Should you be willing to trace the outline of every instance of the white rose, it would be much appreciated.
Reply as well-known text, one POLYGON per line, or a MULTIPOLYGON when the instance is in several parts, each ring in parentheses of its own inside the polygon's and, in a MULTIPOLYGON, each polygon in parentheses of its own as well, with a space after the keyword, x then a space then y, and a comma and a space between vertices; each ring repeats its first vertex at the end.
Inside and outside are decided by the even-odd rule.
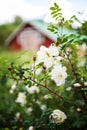
POLYGON ((51 75, 51 79, 54 80, 57 86, 63 85, 65 82, 65 78, 67 77, 66 68, 64 66, 63 68, 61 64, 59 64, 55 66, 54 67, 52 70, 51 75))
POLYGON ((58 56, 59 54, 58 48, 54 46, 50 46, 49 48, 44 47, 46 46, 41 46, 39 51, 37 53, 37 63, 44 62, 44 65, 48 68, 52 67, 52 66, 54 62, 54 57, 58 56))
POLYGON ((17 96, 16 102, 21 104, 23 107, 26 103, 26 96, 23 92, 19 92, 18 97, 17 96))
POLYGON ((67 117, 66 117, 65 113, 60 110, 56 109, 58 110, 54 110, 50 116, 49 118, 52 122, 56 124, 60 124, 60 123, 64 122, 67 117))

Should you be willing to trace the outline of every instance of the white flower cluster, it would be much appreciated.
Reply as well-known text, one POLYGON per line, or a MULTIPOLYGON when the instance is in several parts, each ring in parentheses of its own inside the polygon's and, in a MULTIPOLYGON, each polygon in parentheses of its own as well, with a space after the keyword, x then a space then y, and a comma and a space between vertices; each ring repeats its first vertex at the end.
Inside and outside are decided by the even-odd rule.
POLYGON ((8 92, 11 94, 13 94, 15 89, 16 89, 17 85, 16 87, 16 84, 13 84, 11 87, 10 91, 8 92))
POLYGON ((63 67, 60 61, 62 58, 63 60, 63 58, 59 56, 59 48, 55 46, 52 46, 52 45, 48 48, 44 47, 46 46, 41 46, 39 51, 37 53, 37 63, 40 64, 38 63, 43 62, 46 67, 46 69, 51 68, 52 68, 50 75, 52 80, 56 83, 57 86, 63 85, 65 82, 66 76, 67 78, 66 67, 63 67))
POLYGON ((58 110, 54 110, 50 116, 49 117, 49 118, 52 122, 56 124, 61 124, 59 123, 65 122, 63 121, 67 118, 65 114, 65 113, 60 110, 56 109, 58 110))
POLYGON ((23 92, 19 92, 18 95, 17 100, 16 98, 16 102, 21 104, 23 107, 26 103, 26 96, 23 92))

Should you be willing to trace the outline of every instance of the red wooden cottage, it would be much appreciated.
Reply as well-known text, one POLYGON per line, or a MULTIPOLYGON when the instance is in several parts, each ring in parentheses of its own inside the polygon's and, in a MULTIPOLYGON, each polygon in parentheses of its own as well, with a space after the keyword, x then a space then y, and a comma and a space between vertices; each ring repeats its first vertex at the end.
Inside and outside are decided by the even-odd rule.
POLYGON ((15 50, 15 51, 19 50, 17 51, 22 50, 37 50, 39 49, 41 45, 43 45, 47 47, 49 47, 51 43, 55 42, 55 38, 49 30, 47 30, 47 26, 48 26, 47 24, 40 20, 36 20, 32 21, 29 22, 25 23, 24 23, 14 32, 10 35, 6 41, 6 43, 8 46, 10 50, 15 50))

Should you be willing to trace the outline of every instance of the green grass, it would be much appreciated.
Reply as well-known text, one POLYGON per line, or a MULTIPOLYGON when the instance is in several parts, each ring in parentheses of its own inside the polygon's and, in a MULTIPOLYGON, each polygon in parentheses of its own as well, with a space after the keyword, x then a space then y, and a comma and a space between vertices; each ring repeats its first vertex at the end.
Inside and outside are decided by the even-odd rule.
MULTIPOLYGON (((34 51, 28 51, 14 52, 9 51, 5 50, 7 51, 3 50, 5 51, 0 51, 0 59, 4 60, 10 62, 16 62, 17 64, 20 63, 27 61, 32 61, 33 57, 34 54, 35 56, 36 52, 34 51)), ((0 61, 1 61, 2 60, 0 60, 0 61)))

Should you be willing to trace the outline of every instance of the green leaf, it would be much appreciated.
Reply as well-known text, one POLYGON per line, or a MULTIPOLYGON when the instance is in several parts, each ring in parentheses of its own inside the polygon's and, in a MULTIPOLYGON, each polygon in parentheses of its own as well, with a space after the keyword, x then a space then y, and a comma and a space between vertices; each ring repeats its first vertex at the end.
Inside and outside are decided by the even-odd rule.
POLYGON ((73 20, 70 19, 69 22, 72 23, 73 23, 73 20))
POLYGON ((55 7, 50 7, 50 10, 55 10, 55 7))
POLYGON ((54 18, 58 16, 58 14, 54 14, 52 17, 54 18))
POLYGON ((8 77, 7 73, 6 75, 3 75, 1 79, 1 83, 2 85, 6 84, 8 77))
POLYGON ((60 7, 56 4, 58 3, 54 3, 54 6, 58 8, 60 7))
POLYGON ((54 14, 57 13, 57 10, 52 12, 51 13, 52 16, 54 14))
POLYGON ((73 15, 73 17, 72 15, 70 19, 76 18, 76 15, 73 15))

